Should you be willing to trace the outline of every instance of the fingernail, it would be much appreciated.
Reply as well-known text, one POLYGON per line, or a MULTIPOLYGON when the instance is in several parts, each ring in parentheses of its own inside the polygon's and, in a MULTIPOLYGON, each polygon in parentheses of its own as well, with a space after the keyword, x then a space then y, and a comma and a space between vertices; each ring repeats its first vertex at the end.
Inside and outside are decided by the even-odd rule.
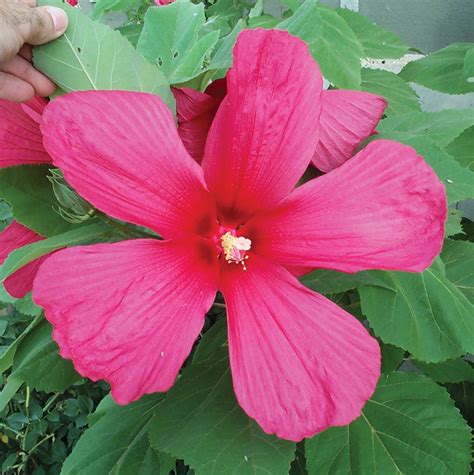
POLYGON ((50 15, 53 21, 54 27, 56 32, 61 32, 65 30, 67 26, 68 19, 66 14, 62 9, 54 7, 47 7, 47 11, 50 15))

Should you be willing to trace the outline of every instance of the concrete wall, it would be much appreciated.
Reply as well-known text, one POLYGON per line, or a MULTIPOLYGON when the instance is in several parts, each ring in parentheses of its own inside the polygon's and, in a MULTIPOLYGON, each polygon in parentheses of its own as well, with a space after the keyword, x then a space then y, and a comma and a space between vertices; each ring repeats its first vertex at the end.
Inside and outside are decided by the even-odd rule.
POLYGON ((321 0, 321 2, 333 7, 341 6, 357 10, 378 24, 396 33, 409 44, 426 53, 437 50, 454 42, 474 42, 474 0, 321 0))

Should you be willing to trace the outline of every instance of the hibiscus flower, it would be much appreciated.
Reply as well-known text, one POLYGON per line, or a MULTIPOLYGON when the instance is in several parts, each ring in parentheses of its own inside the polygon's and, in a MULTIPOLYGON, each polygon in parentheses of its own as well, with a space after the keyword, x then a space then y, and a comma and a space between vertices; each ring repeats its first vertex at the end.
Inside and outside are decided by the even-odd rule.
POLYGON ((150 393, 169 390, 192 348, 218 290, 223 293, 227 309, 230 362, 235 393, 242 408, 267 432, 292 440, 300 440, 332 426, 345 425, 355 419, 374 390, 380 373, 380 346, 359 321, 322 295, 305 288, 296 277, 306 270, 325 267, 351 273, 371 268, 422 272, 440 251, 447 210, 444 187, 424 160, 410 147, 387 140, 374 141, 342 166, 295 189, 296 184, 310 162, 318 142, 322 94, 322 77, 304 42, 283 31, 258 29, 241 32, 234 50, 233 67, 227 77, 227 93, 209 130, 202 166, 190 157, 178 136, 171 113, 159 97, 142 93, 111 91, 78 92, 59 98, 46 107, 42 127, 45 147, 70 184, 87 200, 114 218, 153 229, 164 239, 140 239, 59 250, 42 264, 34 283, 33 300, 44 308, 63 357, 71 359, 79 373, 94 380, 105 379, 111 384, 113 398, 123 405, 150 393))

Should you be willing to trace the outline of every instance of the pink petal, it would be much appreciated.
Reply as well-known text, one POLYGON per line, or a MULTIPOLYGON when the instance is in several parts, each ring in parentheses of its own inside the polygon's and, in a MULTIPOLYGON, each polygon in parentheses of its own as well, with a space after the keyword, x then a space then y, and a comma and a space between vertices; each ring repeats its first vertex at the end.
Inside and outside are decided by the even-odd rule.
POLYGON ((274 433, 279 437, 295 441, 311 436, 331 426, 346 425, 359 416, 366 401, 373 393, 380 373, 380 350, 377 342, 358 320, 324 297, 305 288, 284 268, 253 254, 248 261, 246 273, 240 266, 229 266, 223 274, 222 290, 224 294, 228 312, 230 357, 235 392, 240 405, 268 433, 274 433))
POLYGON ((387 104, 384 98, 367 92, 343 90, 327 90, 322 93, 322 101, 320 141, 317 146, 313 159, 313 164, 322 171, 327 172, 339 166, 351 157, 362 142, 374 133, 375 129, 383 114, 387 104))
POLYGON ((187 153, 177 133, 171 112, 159 97, 142 93, 115 91, 91 91, 72 93, 54 100, 46 109, 43 119, 44 144, 54 160, 54 164, 63 170, 67 181, 86 199, 102 211, 116 218, 150 228, 167 237, 186 231, 205 233, 215 224, 214 204, 205 188, 201 169, 187 153))
POLYGON ((204 153, 205 144, 209 130, 221 101, 207 94, 188 88, 171 88, 176 100, 178 123, 178 132, 183 143, 189 154, 199 163, 201 163, 204 153))
POLYGON ((46 107, 48 103, 48 100, 42 97, 38 96, 34 96, 30 101, 21 104, 22 109, 37 123, 40 124, 42 120, 42 116, 46 107))
MULTIPOLYGON (((10 253, 19 248, 44 239, 39 235, 14 220, 7 228, 0 233, 0 265, 2 265, 10 253)), ((23 298, 26 294, 32 290, 33 285, 33 281, 39 266, 43 262, 44 258, 40 258, 28 264, 14 273, 4 281, 4 285, 7 291, 15 298, 23 298)))
POLYGON ((94 380, 104 379, 112 385, 112 395, 119 404, 126 404, 148 393, 169 390, 204 324, 204 316, 215 298, 217 269, 215 256, 207 243, 199 238, 188 237, 184 240, 161 241, 150 239, 137 240, 72 248, 58 252, 46 260, 40 269, 34 284, 33 296, 36 303, 44 307, 46 317, 54 326, 53 336, 60 348, 63 357, 72 359, 77 372, 94 380))
POLYGON ((230 226, 239 224, 258 209, 268 208, 286 196, 295 185, 310 162, 318 140, 318 125, 322 79, 318 66, 312 58, 305 43, 284 31, 255 29, 240 32, 234 51, 233 67, 227 75, 227 95, 219 109, 208 136, 203 164, 206 181, 217 199, 221 221, 230 226))
POLYGON ((294 270, 321 268, 335 269, 345 272, 355 272, 366 269, 381 269, 419 272, 428 267, 441 249, 447 212, 445 188, 430 167, 411 147, 387 140, 378 140, 371 143, 353 158, 337 169, 298 188, 273 211, 257 216, 239 232, 253 241, 252 249, 256 252, 267 256, 294 270))
POLYGON ((18 165, 30 164, 47 163, 51 163, 51 157, 48 155, 43 146, 42 134, 40 130, 39 123, 41 112, 41 104, 45 104, 41 98, 35 98, 27 104, 18 104, 3 100, 0 100, 0 168, 18 165))

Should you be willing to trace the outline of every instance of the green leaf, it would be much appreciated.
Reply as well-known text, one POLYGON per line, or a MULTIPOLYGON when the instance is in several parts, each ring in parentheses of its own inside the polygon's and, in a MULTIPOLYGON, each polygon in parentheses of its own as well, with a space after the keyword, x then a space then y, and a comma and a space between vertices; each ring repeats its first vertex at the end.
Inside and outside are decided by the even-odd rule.
POLYGON ((139 38, 143 29, 143 24, 132 24, 128 25, 125 25, 117 29, 132 45, 136 47, 139 38))
POLYGON ((464 67, 463 69, 464 75, 470 83, 474 82, 474 46, 467 50, 467 51, 465 55, 464 62, 464 67))
POLYGON ((42 321, 42 317, 36 316, 31 322, 23 332, 11 343, 9 347, 5 350, 0 358, 0 373, 2 373, 11 367, 13 364, 14 357, 18 347, 23 339, 42 321))
POLYGON ((457 209, 452 208, 448 208, 448 218, 445 227, 445 236, 447 237, 456 235, 464 232, 462 224, 462 213, 457 209))
POLYGON ((112 11, 117 12, 128 12, 135 9, 136 10, 139 6, 142 0, 97 0, 91 13, 91 18, 95 20, 99 20, 106 14, 112 11))
POLYGON ((58 391, 63 391, 75 382, 81 379, 81 376, 75 371, 71 361, 63 359, 59 356, 57 344, 51 338, 51 325, 46 321, 42 321, 39 325, 32 330, 21 342, 17 350, 14 358, 12 374, 18 378, 23 380, 33 387, 38 390, 49 392, 58 391))
POLYGON ((474 44, 474 43, 454 43, 419 60, 408 63, 400 74, 405 80, 416 83, 431 89, 451 94, 461 94, 474 92, 474 83, 468 81, 468 77, 464 68, 466 55, 469 51, 469 58, 474 44))
POLYGON ((0 392, 0 411, 1 413, 13 397, 18 391, 24 382, 24 380, 13 374, 9 376, 7 381, 0 392))
POLYGON ((392 72, 375 69, 369 69, 363 68, 361 74, 362 81, 361 86, 361 90, 369 92, 383 96, 387 100, 388 104, 387 108, 385 112, 387 116, 406 113, 420 110, 420 105, 418 97, 414 91, 407 82, 392 72))
MULTIPOLYGON (((274 475, 287 475, 295 453, 295 444, 264 433, 255 422, 247 416, 239 406, 234 396, 228 358, 228 348, 220 347, 205 360, 200 359, 184 369, 181 376, 167 395, 166 399, 158 408, 151 424, 150 434, 152 446, 158 450, 166 452, 183 459, 195 470, 196 475, 238 474, 247 475, 258 473, 266 473, 274 475)), ((205 344, 206 336, 200 344, 205 344)))
POLYGON ((300 4, 299 0, 280 0, 281 4, 282 4, 287 7, 292 11, 296 11, 300 5, 300 4))
POLYGON ((306 468, 306 460, 304 448, 304 441, 298 443, 296 448, 295 457, 291 465, 289 475, 308 475, 306 468))
POLYGON ((80 227, 59 235, 30 244, 20 248, 12 252, 0 267, 0 282, 3 282, 6 278, 17 270, 38 258, 62 248, 82 244, 86 244, 98 239, 99 237, 103 238, 106 234, 107 228, 93 223, 92 225, 80 227))
POLYGON ((74 226, 62 219, 53 209, 58 205, 48 177, 50 165, 36 166, 29 165, 5 168, 0 170, 0 194, 12 207, 14 219, 43 236, 49 236, 64 232, 70 229, 74 226))
POLYGON ((359 288, 362 309, 375 333, 379 337, 386 343, 393 344, 411 352, 414 358, 429 362, 437 362, 460 356, 474 351, 474 307, 458 288, 432 267, 421 273, 409 273, 372 271, 385 281, 385 286, 364 286, 359 288))
POLYGON ((343 18, 353 31, 359 40, 363 47, 367 58, 382 59, 399 58, 405 55, 410 47, 402 41, 398 36, 391 32, 382 28, 361 14, 347 9, 340 8, 335 11, 343 18))
POLYGON ((262 15, 264 6, 263 4, 263 0, 256 0, 255 4, 254 5, 250 10, 249 13, 249 19, 256 18, 262 15))
POLYGON ((364 50, 361 44, 349 26, 337 12, 320 4, 319 9, 323 28, 321 37, 310 45, 311 52, 320 65, 324 75, 328 80, 339 88, 356 89, 360 89, 361 79, 361 69, 360 60, 364 55, 364 50))
POLYGON ((175 465, 175 459, 166 454, 155 452, 150 446, 148 435, 150 420, 163 399, 163 395, 154 394, 149 396, 145 396, 138 401, 123 407, 119 407, 109 410, 84 433, 65 462, 61 473, 71 475, 81 474, 86 475, 92 474, 127 475, 168 475, 175 465))
POLYGON ((414 112, 392 116, 381 121, 378 127, 379 133, 392 132, 402 132, 414 137, 419 137, 428 138, 441 147, 445 147, 448 145, 466 129, 474 125, 474 108, 469 108, 465 109, 459 109, 445 110, 438 112, 414 112))
POLYGON ((446 268, 446 275, 449 280, 464 293, 464 294, 474 305, 474 243, 465 241, 458 241, 446 240, 441 256, 446 268))
POLYGON ((213 31, 220 30, 221 34, 225 35, 231 32, 237 22, 248 12, 247 5, 243 2, 237 2, 234 0, 216 0, 207 8, 206 13, 208 18, 203 31, 213 31))
POLYGON ((404 359, 405 350, 396 346, 388 344, 381 344, 382 360, 382 373, 388 373, 396 370, 400 365, 404 359))
POLYGON ((34 49, 34 62, 37 68, 48 76, 66 92, 81 90, 124 90, 145 92, 159 95, 173 110, 174 101, 167 82, 163 75, 157 67, 149 64, 121 34, 102 24, 94 21, 83 14, 79 9, 70 7, 58 0, 43 0, 43 3, 56 6, 64 9, 69 16, 69 25, 65 34, 57 40, 34 49))
POLYGON ((215 353, 220 351, 223 347, 227 349, 227 322, 225 317, 220 317, 210 329, 208 329, 203 340, 198 345, 193 356, 193 363, 202 362, 212 357, 215 353))
POLYGON ((216 46, 215 51, 211 59, 208 69, 212 70, 221 69, 226 69, 232 67, 232 50, 236 41, 238 35, 246 26, 244 19, 240 19, 236 24, 232 31, 226 36, 219 40, 216 46))
POLYGON ((348 426, 329 429, 316 437, 306 441, 306 451, 308 475, 321 475, 337 473, 356 475, 378 474, 382 475, 416 475, 425 474, 448 475, 469 473, 470 457, 470 430, 449 397, 446 391, 428 378, 406 373, 393 373, 386 377, 382 377, 375 393, 364 408, 361 417, 348 426))
POLYGON ((344 292, 348 290, 354 289, 362 285, 379 285, 383 287, 385 285, 384 281, 377 276, 377 274, 365 271, 353 274, 349 274, 331 270, 319 269, 304 276, 300 279, 303 284, 311 289, 324 294, 334 294, 344 292))
POLYGON ((446 147, 446 151, 457 161, 463 166, 474 172, 474 126, 465 130, 455 139, 446 147))
POLYGON ((323 33, 323 28, 322 17, 319 9, 316 0, 306 0, 295 12, 294 14, 287 19, 279 23, 276 27, 276 29, 285 30, 291 34, 299 37, 308 44, 310 44, 320 39, 323 33))
POLYGON ((474 383, 464 381, 460 383, 449 383, 445 385, 456 405, 460 410, 463 416, 468 422, 472 428, 474 425, 474 383))
POLYGON ((32 296, 31 292, 24 297, 13 302, 14 307, 21 313, 24 315, 33 316, 39 316, 42 312, 42 308, 34 304, 32 300, 32 296))
POLYGON ((249 28, 259 28, 268 29, 277 28, 277 26, 282 20, 271 15, 262 15, 262 16, 251 18, 249 18, 247 22, 249 28))
POLYGON ((181 83, 189 80, 198 75, 202 72, 204 62, 219 39, 219 31, 211 31, 200 38, 200 33, 205 21, 204 4, 194 4, 186 0, 180 0, 165 6, 149 8, 145 16, 144 27, 136 48, 153 64, 156 64, 171 84, 181 83))
POLYGON ((464 381, 474 382, 474 368, 466 361, 461 358, 456 359, 434 364, 435 363, 428 363, 414 360, 413 363, 426 375, 436 381, 442 383, 458 383, 464 381))

